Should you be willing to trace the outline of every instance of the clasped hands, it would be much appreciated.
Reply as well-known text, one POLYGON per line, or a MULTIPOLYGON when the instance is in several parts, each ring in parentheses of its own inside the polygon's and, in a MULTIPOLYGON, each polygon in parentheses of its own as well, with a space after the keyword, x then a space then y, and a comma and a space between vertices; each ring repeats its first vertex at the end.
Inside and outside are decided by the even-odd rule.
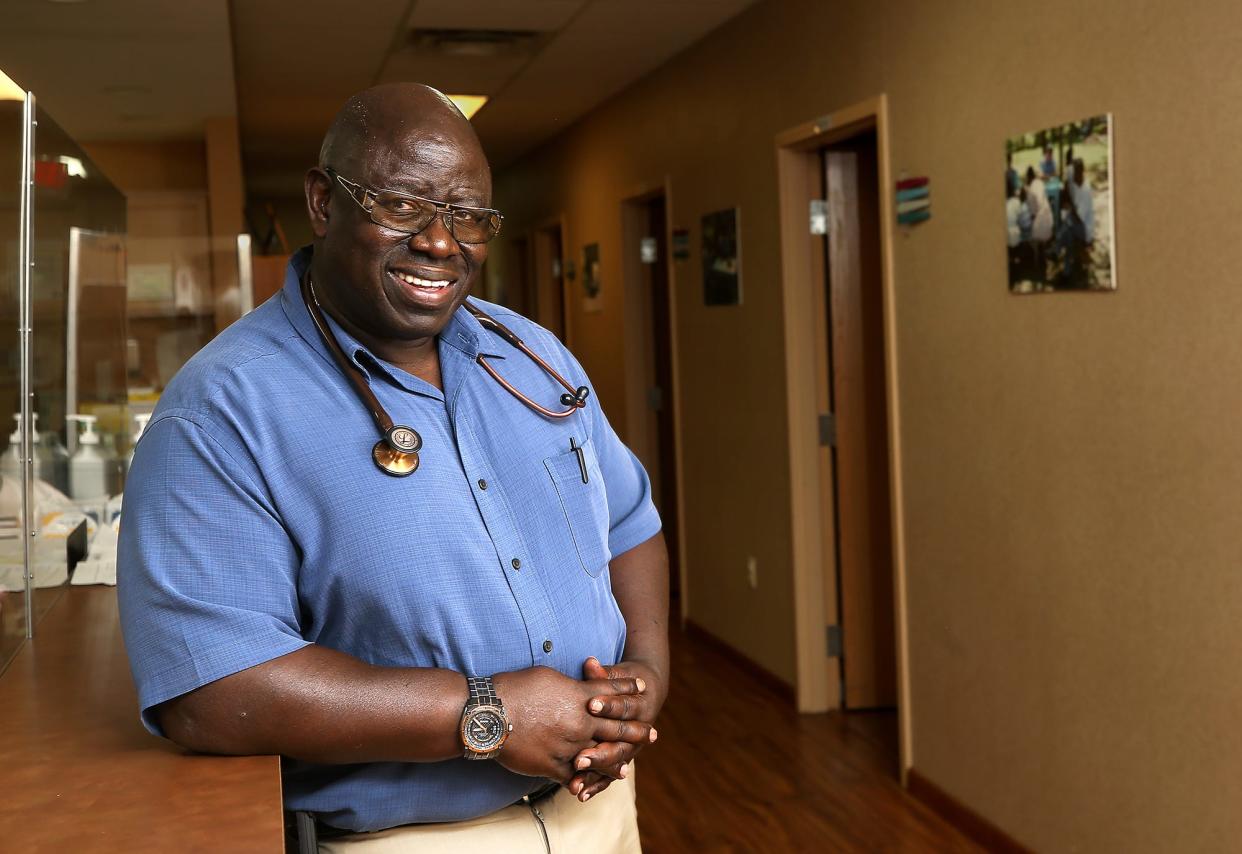
POLYGON ((643 747, 658 738, 653 724, 666 692, 660 673, 640 662, 625 661, 608 668, 592 657, 583 664, 583 680, 574 680, 550 668, 538 667, 495 675, 495 687, 515 728, 497 758, 504 767, 527 776, 540 776, 559 781, 583 803, 606 788, 613 780, 626 778, 629 763, 643 747))

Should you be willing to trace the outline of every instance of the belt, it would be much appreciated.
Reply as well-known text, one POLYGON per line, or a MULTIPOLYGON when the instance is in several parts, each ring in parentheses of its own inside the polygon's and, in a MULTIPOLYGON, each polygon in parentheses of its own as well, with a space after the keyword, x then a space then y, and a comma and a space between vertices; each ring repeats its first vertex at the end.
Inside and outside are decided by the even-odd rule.
POLYGON ((549 782, 534 791, 514 802, 514 805, 522 805, 539 801, 554 794, 560 788, 560 784, 556 782, 549 782))
MULTIPOLYGON (((560 787, 560 783, 549 781, 532 792, 513 802, 513 806, 529 806, 555 794, 560 787)), ((318 816, 314 816, 314 822, 318 838, 323 839, 330 839, 356 833, 356 831, 338 828, 324 823, 318 816)))

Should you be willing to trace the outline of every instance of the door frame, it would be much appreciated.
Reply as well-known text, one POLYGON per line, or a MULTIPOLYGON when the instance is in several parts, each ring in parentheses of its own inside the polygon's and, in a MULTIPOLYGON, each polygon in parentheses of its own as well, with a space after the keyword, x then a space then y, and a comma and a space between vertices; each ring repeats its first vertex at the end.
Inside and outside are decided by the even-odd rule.
POLYGON ((824 632, 837 618, 832 606, 837 595, 826 582, 826 568, 833 562, 824 545, 832 542, 831 510, 821 492, 821 478, 802 475, 821 468, 818 426, 818 348, 825 346, 817 333, 815 307, 822 304, 825 276, 808 231, 809 204, 820 168, 820 148, 872 129, 876 130, 879 177, 880 240, 889 462, 900 760, 902 779, 912 762, 908 634, 901 455, 895 283, 893 273, 894 215, 886 96, 882 94, 780 132, 775 139, 779 191, 790 469, 791 524, 798 710, 804 712, 820 712, 841 707, 838 660, 828 658, 824 632))
POLYGON ((690 596, 686 541, 683 437, 677 301, 677 271, 672 254, 672 234, 675 220, 672 182, 667 175, 660 179, 634 185, 620 195, 619 207, 622 270, 625 364, 624 369, 627 441, 643 435, 642 421, 647 399, 647 391, 645 370, 647 354, 651 352, 650 325, 644 322, 645 316, 642 268, 637 252, 631 253, 625 249, 633 237, 635 206, 658 196, 663 196, 665 208, 664 250, 666 255, 668 315, 669 319, 671 384, 668 394, 673 406, 673 422, 676 492, 675 511, 678 535, 677 561, 679 581, 680 623, 684 627, 689 611, 690 596))

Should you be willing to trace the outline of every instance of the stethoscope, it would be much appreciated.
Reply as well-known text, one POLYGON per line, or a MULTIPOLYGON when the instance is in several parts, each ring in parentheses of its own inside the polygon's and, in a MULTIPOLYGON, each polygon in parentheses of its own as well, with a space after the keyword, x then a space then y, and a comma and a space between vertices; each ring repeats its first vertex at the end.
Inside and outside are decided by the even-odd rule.
MULTIPOLYGON (((347 358, 327 323, 318 301, 308 272, 301 280, 301 293, 310 315, 334 360, 352 384, 359 397, 374 419, 383 437, 373 446, 372 457, 376 465, 387 474, 403 477, 413 473, 419 466, 419 452, 424 444, 421 435, 412 427, 396 424, 378 401, 361 369, 347 358)), ((551 418, 564 418, 585 407, 590 392, 586 386, 574 387, 537 354, 530 350, 520 338, 504 325, 466 300, 462 304, 483 327, 497 334, 532 360, 568 391, 560 396, 560 403, 568 408, 562 411, 548 409, 527 397, 501 376, 489 363, 482 352, 475 359, 494 380, 531 409, 551 418)))

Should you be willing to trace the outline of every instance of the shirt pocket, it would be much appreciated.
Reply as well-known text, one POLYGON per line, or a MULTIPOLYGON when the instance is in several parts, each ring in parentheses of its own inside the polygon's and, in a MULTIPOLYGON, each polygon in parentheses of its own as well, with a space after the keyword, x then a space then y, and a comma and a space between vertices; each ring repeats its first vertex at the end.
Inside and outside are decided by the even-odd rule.
POLYGON ((558 496, 571 539, 583 570, 592 577, 597 577, 607 565, 611 556, 608 550, 609 517, 606 492, 601 471, 589 439, 579 447, 582 456, 572 450, 543 459, 558 496), (586 472, 586 483, 583 482, 583 465, 586 472))

